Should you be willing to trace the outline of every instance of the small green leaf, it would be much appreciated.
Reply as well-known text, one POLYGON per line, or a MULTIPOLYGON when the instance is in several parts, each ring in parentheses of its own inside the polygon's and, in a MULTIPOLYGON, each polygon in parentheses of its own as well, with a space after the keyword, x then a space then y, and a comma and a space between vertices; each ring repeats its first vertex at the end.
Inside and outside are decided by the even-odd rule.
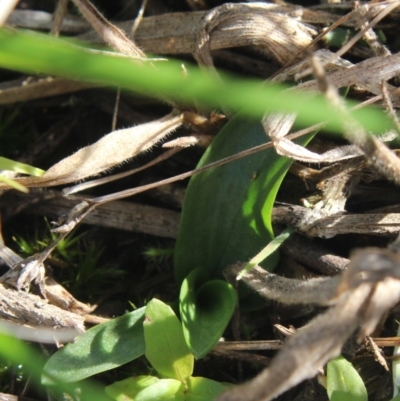
POLYGON ((289 227, 280 234, 275 238, 264 248, 248 262, 243 270, 237 275, 237 280, 240 280, 244 274, 251 270, 255 266, 261 264, 263 261, 280 247, 292 233, 296 231, 296 229, 292 227, 289 227))
POLYGON ((173 379, 161 379, 151 376, 137 376, 118 381, 105 388, 106 394, 116 401, 153 401, 157 400, 192 401, 211 401, 229 387, 228 386, 218 382, 202 377, 190 377, 187 382, 187 387, 183 386, 181 382, 173 379))
POLYGON ((192 271, 182 284, 180 294, 180 311, 185 339, 192 353, 198 358, 202 358, 212 349, 223 333, 232 315, 237 302, 237 297, 234 288, 229 284, 221 280, 216 280, 208 281, 208 273, 204 270, 199 268, 192 271))
POLYGON ((368 401, 368 397, 366 388, 362 379, 351 363, 347 361, 344 357, 341 356, 331 360, 327 365, 327 391, 330 401, 368 401))
POLYGON ((154 384, 140 391, 134 401, 173 401, 185 401, 185 389, 183 385, 180 381, 172 379, 162 379, 154 384))
POLYGON ((212 400, 228 388, 228 386, 218 382, 202 377, 190 377, 188 381, 188 387, 185 400, 188 401, 208 401, 212 400))
POLYGON ((75 343, 67 345, 55 353, 46 363, 42 377, 42 383, 46 385, 52 385, 55 379, 64 382, 71 382, 78 381, 98 373, 115 368, 133 360, 144 354, 145 350, 145 345, 143 331, 143 323, 145 309, 144 307, 120 317, 94 327, 76 339, 75 343))
POLYGON ((117 401, 133 401, 139 392, 148 387, 160 381, 160 379, 153 376, 143 376, 132 377, 119 381, 115 382, 111 385, 107 386, 105 389, 106 394, 112 398, 117 401))
POLYGON ((144 332, 146 347, 145 356, 156 370, 162 375, 166 377, 178 380, 184 384, 193 371, 194 358, 186 344, 183 334, 182 325, 171 308, 159 300, 154 299, 147 304, 145 315, 144 332))
POLYGON ((7 170, 16 172, 33 176, 42 176, 45 172, 44 170, 37 168, 33 167, 29 165, 12 160, 4 157, 0 157, 0 170, 7 170))

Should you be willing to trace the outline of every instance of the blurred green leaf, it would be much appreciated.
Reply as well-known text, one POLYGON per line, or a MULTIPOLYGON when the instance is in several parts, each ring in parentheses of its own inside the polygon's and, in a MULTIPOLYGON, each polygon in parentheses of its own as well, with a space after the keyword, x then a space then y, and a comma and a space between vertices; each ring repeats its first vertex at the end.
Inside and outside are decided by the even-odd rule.
POLYGON ((351 363, 347 361, 344 357, 340 356, 327 363, 327 392, 330 401, 368 401, 368 394, 362 379, 351 363))
POLYGON ((203 269, 199 268, 192 271, 182 283, 180 294, 180 310, 184 334, 187 344, 196 358, 202 358, 211 350, 218 341, 230 320, 237 302, 236 292, 232 286, 224 281, 220 280, 216 280, 208 281, 208 273, 203 269))
POLYGON ((171 308, 160 300, 154 299, 147 304, 146 308, 144 326, 144 333, 146 345, 145 355, 153 367, 162 375, 166 377, 178 380, 182 383, 186 383, 187 378, 190 377, 193 371, 194 359, 187 346, 183 334, 182 325, 171 308))
MULTIPOLYGON (((342 119, 339 111, 332 113, 332 109, 321 96, 311 97, 299 92, 283 92, 284 87, 276 84, 272 85, 253 79, 239 79, 222 74, 220 79, 195 67, 185 65, 190 73, 184 78, 181 73, 181 62, 153 62, 154 67, 148 62, 134 62, 126 57, 95 52, 62 39, 31 32, 20 32, 3 28, 0 32, 0 67, 32 73, 42 73, 102 84, 117 86, 149 95, 170 96, 176 100, 218 107, 222 105, 235 111, 243 110, 246 115, 261 118, 266 111, 295 112, 300 113, 297 120, 300 124, 309 125, 323 121, 327 122, 330 131, 340 133, 342 129, 342 119)), ((381 133, 393 127, 392 123, 382 110, 371 108, 365 108, 352 113, 355 119, 370 132, 381 133)))
POLYGON ((191 377, 188 381, 188 388, 186 397, 186 401, 208 401, 212 400, 229 387, 223 384, 206 378, 200 377, 191 377))
POLYGON ((77 338, 74 343, 66 345, 58 351, 49 359, 44 368, 44 372, 42 378, 42 383, 46 385, 50 385, 54 384, 54 380, 65 382, 75 382, 94 375, 101 372, 115 368, 131 361, 144 354, 145 350, 145 344, 143 332, 143 322, 145 309, 144 307, 129 313, 105 323, 95 326, 77 338))
POLYGON ((15 181, 9 178, 2 175, 0 175, 0 181, 4 182, 5 183, 11 187, 22 192, 27 193, 29 192, 29 189, 15 181))
POLYGON ((7 170, 29 175, 34 176, 42 176, 45 172, 45 171, 38 168, 33 167, 29 165, 12 160, 4 157, 0 157, 0 170, 7 170))
MULTIPOLYGON (((33 167, 29 165, 12 160, 4 157, 0 157, 0 170, 6 170, 29 175, 35 176, 39 176, 44 175, 45 171, 38 168, 33 167)), ((29 189, 4 175, 0 175, 0 181, 1 181, 9 185, 15 189, 27 193, 29 189)))
POLYGON ((202 377, 190 377, 187 382, 187 388, 179 381, 171 379, 160 379, 150 376, 138 376, 119 381, 109 386, 107 386, 105 390, 108 395, 116 401, 139 401, 172 400, 177 401, 181 400, 188 401, 208 401, 212 400, 218 395, 228 388, 225 385, 202 377))
MULTIPOLYGON (((43 355, 40 354, 25 342, 4 334, 0 333, 0 354, 2 358, 12 361, 14 364, 23 365, 30 373, 30 377, 33 383, 38 386, 39 385, 44 361, 43 355)), ((110 398, 104 393, 104 389, 98 385, 92 382, 84 381, 80 382, 78 387, 74 384, 58 382, 54 377, 52 383, 56 383, 56 386, 51 389, 51 391, 58 395, 58 399, 61 399, 63 393, 74 394, 77 389, 79 392, 81 401, 110 401, 110 398)))
POLYGON ((138 393, 147 387, 160 381, 160 379, 153 376, 144 376, 131 377, 114 383, 105 388, 106 393, 112 398, 117 401, 130 401, 134 400, 138 393))
POLYGON ((147 387, 138 393, 134 401, 160 401, 164 400, 173 401, 185 401, 185 388, 182 382, 172 379, 162 379, 157 382, 147 387))

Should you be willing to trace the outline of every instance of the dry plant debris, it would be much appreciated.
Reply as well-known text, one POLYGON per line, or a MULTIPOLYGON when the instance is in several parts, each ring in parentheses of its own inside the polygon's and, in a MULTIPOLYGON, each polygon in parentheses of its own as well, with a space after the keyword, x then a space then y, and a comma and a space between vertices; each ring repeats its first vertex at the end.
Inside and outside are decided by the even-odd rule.
MULTIPOLYGON (((315 79, 300 83, 287 91, 307 91, 309 97, 322 92, 335 113, 343 117, 344 135, 351 145, 335 146, 321 152, 303 148, 292 141, 296 135, 291 133, 297 115, 277 113, 265 115, 262 121, 265 131, 277 153, 304 163, 324 164, 323 168, 312 170, 302 164, 296 173, 322 193, 311 210, 298 205, 276 205, 273 218, 275 223, 295 226, 299 234, 309 237, 329 238, 348 233, 393 236, 399 233, 400 216, 398 204, 392 212, 371 211, 362 215, 346 211, 347 204, 360 185, 383 180, 400 185, 400 164, 397 154, 383 142, 393 140, 397 133, 382 133, 382 138, 373 137, 356 124, 347 114, 337 93, 340 88, 349 87, 367 103, 374 102, 386 108, 398 127, 396 109, 399 105, 399 92, 396 87, 400 68, 400 54, 396 44, 383 46, 373 29, 379 23, 390 33, 399 23, 399 1, 370 2, 359 5, 342 3, 351 10, 340 18, 333 3, 315 8, 289 4, 245 3, 226 3, 211 9, 207 0, 185 2, 195 11, 143 16, 144 3, 138 18, 123 22, 109 22, 89 0, 72 0, 85 19, 67 14, 67 1, 60 0, 54 21, 49 14, 33 10, 14 9, 16 3, 8 0, 0 13, 0 23, 24 28, 50 30, 54 35, 72 33, 85 41, 106 43, 115 51, 152 68, 157 67, 145 54, 193 57, 201 67, 211 69, 216 75, 220 64, 229 63, 234 70, 263 77, 274 82, 294 81, 313 72, 315 79), (359 32, 336 53, 315 47, 330 29, 341 25, 359 32), (366 47, 356 43, 361 38, 365 39, 366 47), (134 32, 134 41, 123 32, 134 32)), ((284 304, 313 304, 328 308, 287 340, 268 367, 250 382, 230 389, 219 400, 270 400, 305 380, 314 377, 329 359, 339 354, 344 343, 354 334, 360 339, 372 334, 385 314, 400 301, 400 262, 397 239, 388 249, 368 247, 352 254, 350 260, 325 250, 304 237, 300 247, 316 247, 313 261, 294 249, 300 245, 293 240, 285 245, 284 251, 302 263, 329 276, 305 280, 283 278, 256 267, 242 278, 245 283, 266 298, 284 304)), ((45 261, 57 245, 85 218, 88 223, 172 238, 176 236, 179 215, 177 211, 116 201, 188 177, 199 172, 192 170, 154 184, 147 184, 105 196, 65 199, 56 192, 47 192, 46 203, 34 191, 20 208, 35 213, 67 215, 53 231, 59 236, 43 251, 24 261, 2 243, 0 255, 12 267, 0 280, 20 290, 35 281, 52 306, 42 299, 41 316, 36 316, 38 296, 1 287, 1 318, 13 322, 11 332, 16 332, 14 324, 83 330, 84 316, 93 310, 87 305, 79 302, 50 278, 45 278, 45 261), (141 225, 144 213, 153 217, 141 225), (36 211, 30 209, 38 201, 36 211)), ((18 177, 14 179, 27 187, 45 188, 73 183, 99 175, 153 148, 181 126, 190 126, 189 137, 175 139, 164 145, 174 148, 155 161, 164 160, 178 153, 177 146, 207 145, 212 137, 208 135, 219 119, 208 110, 194 110, 167 99, 160 99, 171 107, 168 114, 147 113, 137 126, 116 130, 54 163, 42 177, 18 177)), ((53 77, 18 77, 0 82, 0 105, 6 105, 84 90, 94 86, 53 77)), ((106 177, 65 190, 71 194, 112 179, 106 177)), ((239 263, 229 268, 227 275, 236 274, 243 266, 239 263)), ((149 2, 146 9, 156 14, 158 8, 149 2)), ((6 199, 8 186, 0 181, 6 199)), ((26 339, 33 339, 27 334, 15 334, 26 339)), ((129 172, 120 174, 117 179, 133 174, 129 172)), ((3 208, 8 204, 0 200, 3 208)))

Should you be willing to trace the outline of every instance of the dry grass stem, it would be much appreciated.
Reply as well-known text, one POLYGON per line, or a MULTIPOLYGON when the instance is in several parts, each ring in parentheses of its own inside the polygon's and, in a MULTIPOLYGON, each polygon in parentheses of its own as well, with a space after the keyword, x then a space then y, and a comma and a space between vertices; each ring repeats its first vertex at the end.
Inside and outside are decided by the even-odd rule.
POLYGON ((145 59, 146 57, 144 53, 137 47, 135 43, 126 36, 123 31, 107 20, 95 7, 89 0, 72 0, 86 19, 93 27, 106 43, 116 50, 135 59, 145 59))
MULTIPOLYGON (((112 168, 135 156, 144 151, 149 149, 171 132, 179 127, 183 121, 183 115, 174 112, 161 119, 129 128, 115 131, 105 136, 94 144, 81 149, 72 155, 64 159, 50 168, 42 177, 34 177, 22 178, 15 180, 31 187, 52 186, 65 184, 81 180, 88 177, 99 174, 112 168)), ((5 186, 0 184, 0 188, 5 186)))
POLYGON ((9 16, 17 5, 17 4, 19 0, 3 0, 2 5, 0 9, 0 27, 4 25, 7 20, 9 16))
MULTIPOLYGON (((261 269, 251 270, 242 278, 246 283, 266 297, 285 303, 318 303, 334 305, 326 312, 313 319, 308 325, 300 329, 287 341, 282 349, 272 361, 270 366, 248 383, 233 387, 216 399, 219 401, 237 401, 245 399, 251 401, 269 401, 301 382, 316 375, 321 367, 331 359, 339 354, 344 343, 356 330, 360 324, 361 329, 358 335, 360 340, 372 332, 385 312, 400 300, 400 276, 399 272, 400 260, 397 254, 380 249, 372 248, 354 254, 344 275, 330 278, 302 281, 280 278, 261 269), (269 280, 273 280, 273 287, 267 284, 269 280), (376 265, 384 268, 376 269, 376 265)), ((243 269, 244 264, 232 267, 232 274, 243 269)))

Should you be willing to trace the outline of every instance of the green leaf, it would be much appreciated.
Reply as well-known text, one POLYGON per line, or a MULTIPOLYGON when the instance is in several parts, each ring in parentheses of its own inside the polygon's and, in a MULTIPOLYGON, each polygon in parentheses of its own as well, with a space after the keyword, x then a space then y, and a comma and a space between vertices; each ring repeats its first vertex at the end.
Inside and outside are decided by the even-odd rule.
POLYGON ((222 392, 227 389, 227 386, 212 380, 201 377, 190 377, 187 382, 187 387, 183 386, 181 382, 173 379, 161 379, 151 376, 138 376, 119 381, 105 388, 107 394, 116 401, 153 401, 157 400, 192 401, 208 401, 212 400, 222 392))
MULTIPOLYGON (((180 283, 193 269, 200 267, 204 269, 212 276, 218 276, 229 264, 239 261, 247 261, 262 250, 273 238, 271 219, 272 208, 279 187, 292 161, 291 159, 277 155, 274 149, 268 149, 197 175, 191 178, 185 197, 180 225, 174 255, 174 266, 176 279, 180 283)), ((268 141, 261 122, 248 119, 237 113, 221 131, 210 145, 199 163, 199 167, 258 145, 263 144, 268 141)), ((262 266, 270 271, 275 267, 279 256, 276 251, 263 262, 262 266)), ((296 143, 305 144, 311 138, 313 134, 302 138, 296 143)))
MULTIPOLYGON (((21 365, 29 372, 30 382, 40 387, 40 380, 44 361, 43 354, 26 342, 11 336, 0 333, 0 353, 2 360, 10 361, 16 366, 21 365)), ((75 383, 64 383, 58 382, 56 387, 51 388, 54 394, 56 399, 63 399, 63 393, 71 394, 75 394, 78 388, 80 401, 110 401, 110 399, 104 392, 104 387, 96 383, 83 380, 78 385, 75 383)))
POLYGON ((64 382, 71 382, 78 381, 104 371, 115 368, 131 361, 144 354, 145 350, 145 345, 143 331, 143 322, 145 309, 144 307, 120 317, 94 327, 76 339, 75 343, 67 345, 58 351, 49 359, 44 368, 44 372, 42 376, 42 383, 46 385, 52 385, 55 379, 64 382))
POLYGON ((138 393, 149 386, 156 383, 160 381, 160 379, 153 376, 149 376, 141 375, 143 376, 132 377, 119 381, 115 382, 111 385, 107 386, 105 389, 106 394, 112 398, 117 401, 130 401, 134 400, 138 393))
POLYGON ((9 178, 4 176, 5 175, 0 175, 0 181, 3 182, 13 188, 22 192, 26 193, 30 192, 28 188, 13 180, 9 178))
POLYGON ((191 377, 188 381, 188 388, 186 396, 186 401, 208 401, 212 400, 228 388, 229 387, 223 384, 206 378, 200 377, 191 377))
POLYGON ((331 360, 327 365, 327 390, 330 401, 368 401, 368 397, 366 388, 362 379, 351 363, 347 361, 344 357, 341 356, 331 360))
MULTIPOLYGON (((29 165, 12 160, 4 157, 0 157, 0 170, 6 170, 34 176, 39 176, 44 175, 45 171, 38 168, 33 167, 29 165)), ((3 175, 0 175, 0 180, 15 189, 25 193, 29 192, 28 188, 9 178, 3 175)))
POLYGON ((182 325, 171 308, 159 300, 153 299, 147 304, 146 308, 144 325, 144 333, 146 345, 145 355, 154 368, 162 375, 166 377, 178 380, 184 384, 193 371, 194 358, 186 344, 183 334, 182 325))
POLYGON ((185 389, 183 385, 180 381, 172 379, 162 379, 154 384, 140 391, 134 401, 173 401, 185 401, 185 389))
MULTIPOLYGON (((167 95, 176 100, 218 107, 222 104, 228 108, 236 111, 244 109, 247 115, 260 119, 266 111, 299 112, 298 121, 305 125, 310 125, 327 120, 329 130, 338 133, 342 132, 344 119, 339 111, 333 112, 322 96, 304 98, 304 94, 295 92, 283 92, 284 87, 276 84, 266 84, 260 80, 235 78, 221 73, 222 79, 186 64, 189 74, 183 79, 181 71, 181 62, 153 62, 157 68, 152 68, 149 63, 133 63, 130 58, 91 51, 58 38, 31 32, 22 33, 14 30, 0 29, 0 67, 32 73, 40 73, 65 77, 80 80, 111 85, 152 95, 167 95)), ((369 107, 350 114, 369 131, 379 134, 393 128, 393 124, 384 111, 369 107)))
POLYGON ((243 270, 237 275, 237 280, 240 280, 244 274, 245 274, 257 265, 260 265, 263 261, 280 247, 282 243, 286 241, 292 233, 296 231, 296 229, 292 227, 288 227, 280 234, 276 237, 264 248, 248 262, 243 270))
POLYGON ((214 346, 221 336, 227 325, 231 317, 237 302, 236 292, 232 286, 224 281, 220 280, 216 280, 208 281, 208 273, 203 269, 198 268, 192 271, 182 284, 180 294, 180 311, 185 339, 192 353, 198 358, 204 357, 214 346))
POLYGON ((33 167, 29 165, 12 160, 4 157, 0 157, 0 170, 7 170, 29 175, 36 176, 42 176, 45 172, 44 170, 37 168, 33 167))

